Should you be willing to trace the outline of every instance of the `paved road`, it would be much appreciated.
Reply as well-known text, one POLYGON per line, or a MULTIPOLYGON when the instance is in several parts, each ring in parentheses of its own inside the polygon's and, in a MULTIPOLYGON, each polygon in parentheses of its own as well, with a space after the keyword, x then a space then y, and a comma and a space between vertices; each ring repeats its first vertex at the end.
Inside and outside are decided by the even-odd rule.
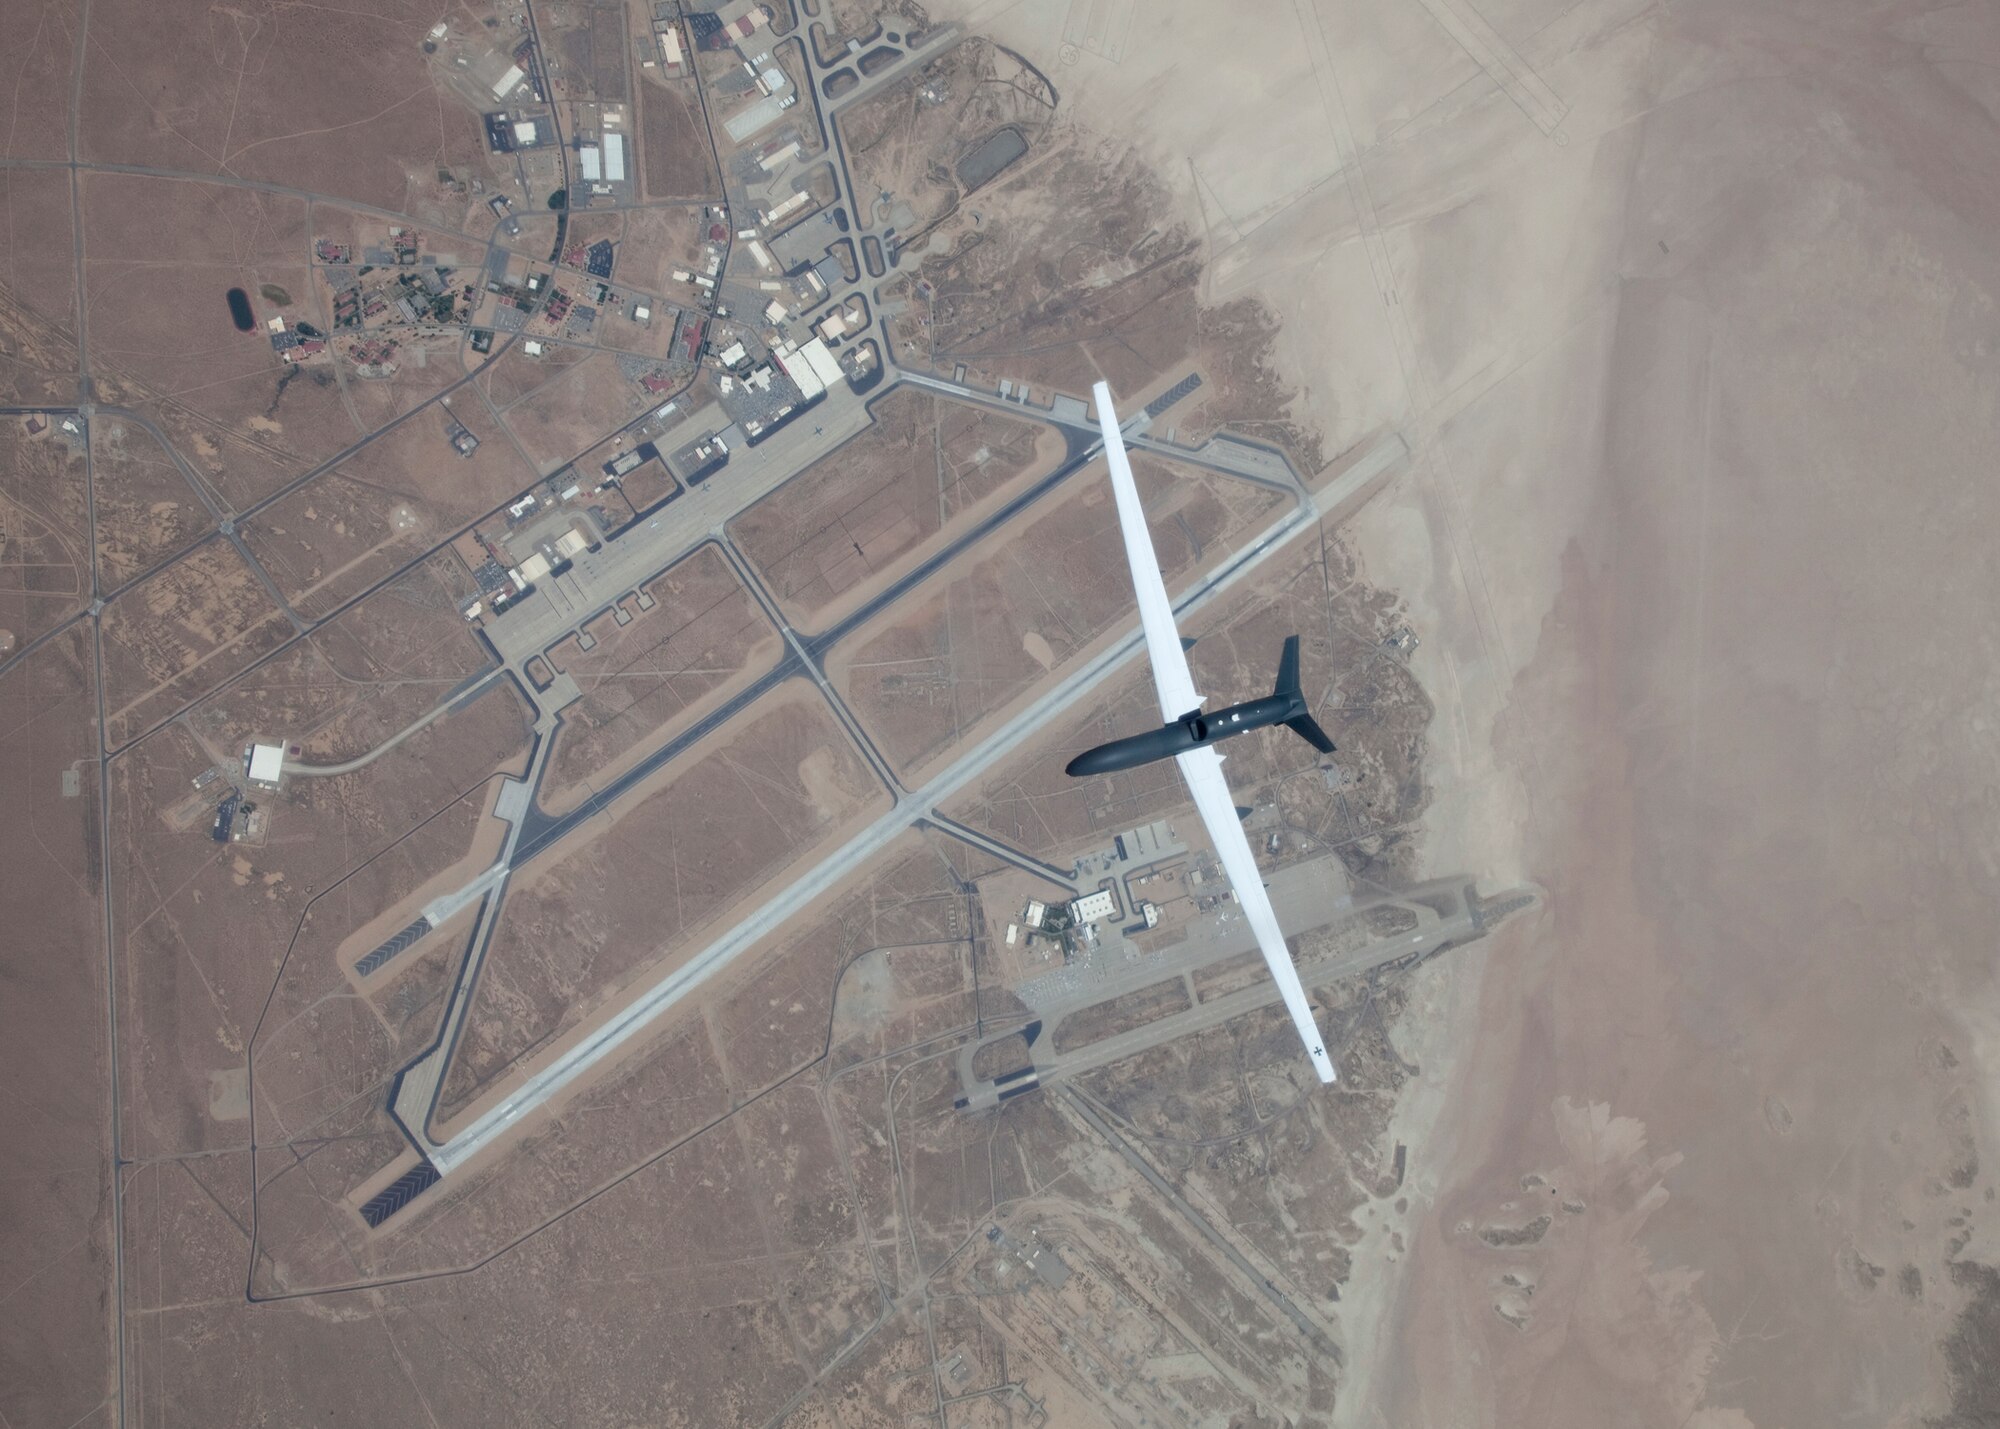
POLYGON ((509 832, 494 864, 465 887, 430 904, 424 912, 434 928, 475 899, 484 900, 467 957, 460 965, 436 1041, 396 1076, 390 1096, 390 1111, 414 1144, 424 1148, 429 1142, 428 1125, 478 983, 478 974, 502 908, 505 883, 516 865, 517 848, 524 829, 525 794, 539 781, 552 743, 554 715, 545 713, 537 724, 535 747, 523 780, 508 780, 495 807, 496 816, 509 821, 509 832))
POLYGON ((1063 889, 1067 895, 1074 896, 1082 891, 1072 872, 1063 870, 985 833, 934 811, 923 822, 929 826, 960 840, 1016 867, 1045 879, 1063 889))
POLYGON ((504 674, 504 669, 495 668, 474 679, 407 726, 362 755, 332 764, 310 764, 286 759, 283 768, 287 776, 321 777, 346 774, 365 768, 449 711, 463 707, 474 692, 481 690, 504 674))
POLYGON ((780 631, 786 644, 813 681, 850 740, 860 752, 892 799, 899 800, 907 794, 897 774, 825 674, 822 661, 816 658, 784 616, 776 600, 752 566, 739 553, 726 534, 717 542, 738 578, 762 608, 768 620, 780 631))
MULTIPOLYGON (((861 57, 844 55, 822 70, 818 78, 821 97, 820 102, 830 122, 846 110, 906 78, 914 71, 951 47, 940 42, 957 37, 959 30, 955 24, 945 24, 927 33, 920 48, 906 50, 896 62, 872 76, 860 77, 858 85, 833 101, 823 97, 824 80, 834 72, 861 57)), ((863 45, 862 54, 869 53, 875 45, 863 45)))

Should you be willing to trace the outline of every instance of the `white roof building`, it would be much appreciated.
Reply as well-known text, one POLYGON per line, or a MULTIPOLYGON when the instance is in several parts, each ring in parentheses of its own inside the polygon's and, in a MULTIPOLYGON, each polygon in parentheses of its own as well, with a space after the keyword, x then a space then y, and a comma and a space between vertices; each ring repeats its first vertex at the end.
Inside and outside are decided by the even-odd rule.
POLYGON ((783 96, 769 95, 756 101, 725 120, 724 126, 733 143, 741 144, 778 121, 788 104, 783 96))
POLYGON ((830 386, 847 374, 840 369, 840 361, 820 338, 813 338, 798 348, 798 355, 806 359, 806 364, 825 386, 830 386))
POLYGON ((496 99, 503 98, 514 90, 525 77, 525 72, 520 65, 512 65, 492 87, 492 93, 496 99))
POLYGON ((626 178, 625 147, 625 136, 621 133, 605 133, 603 147, 605 181, 622 183, 626 178))
POLYGON ((594 144, 584 144, 579 147, 579 154, 582 176, 585 181, 595 183, 602 179, 602 168, 599 147, 594 144))
POLYGON ((799 141, 793 140, 759 159, 760 166, 768 173, 773 172, 801 153, 801 145, 799 141))
POLYGON ((253 744, 246 774, 252 783, 275 786, 280 782, 283 767, 284 749, 281 744, 253 744))
POLYGON ((802 352, 788 346, 774 350, 773 356, 800 391, 803 398, 810 401, 822 395, 826 389, 826 384, 817 374, 802 352))
POLYGON ((1117 910, 1113 894, 1107 890, 1100 890, 1073 901, 1071 905, 1072 917, 1079 923, 1095 923, 1114 916, 1117 910))

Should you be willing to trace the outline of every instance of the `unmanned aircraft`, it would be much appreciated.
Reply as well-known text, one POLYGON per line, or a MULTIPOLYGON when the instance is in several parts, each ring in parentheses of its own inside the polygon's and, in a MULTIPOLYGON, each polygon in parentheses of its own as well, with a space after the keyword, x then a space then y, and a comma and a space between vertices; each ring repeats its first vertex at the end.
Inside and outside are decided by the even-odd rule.
POLYGON ((1066 772, 1077 777, 1126 769, 1171 756, 1176 760, 1217 853, 1321 1082, 1333 1083, 1337 1076, 1306 998, 1222 772, 1218 741, 1255 729, 1283 723, 1324 753, 1335 747, 1310 714, 1300 687, 1298 637, 1287 638, 1273 695, 1204 716, 1144 516, 1108 385, 1099 381, 1093 393, 1164 726, 1099 746, 1071 760, 1066 772))

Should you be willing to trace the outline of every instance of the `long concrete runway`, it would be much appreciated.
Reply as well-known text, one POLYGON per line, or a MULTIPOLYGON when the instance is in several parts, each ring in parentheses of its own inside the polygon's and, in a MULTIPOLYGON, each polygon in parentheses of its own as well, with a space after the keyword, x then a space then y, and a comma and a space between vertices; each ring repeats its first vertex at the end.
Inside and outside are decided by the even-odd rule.
MULTIPOLYGON (((446 1141, 435 1140, 423 1118, 405 1117, 404 1126, 441 1174, 448 1174, 504 1138, 548 1102, 622 1052, 689 993, 866 864, 887 845, 1044 728, 1051 717, 1126 666, 1144 650, 1141 632, 1135 627, 984 738, 920 789, 912 791, 880 818, 679 967, 636 994, 622 1008, 560 1049, 519 1085, 446 1141)), ((1400 436, 1384 436, 1316 498, 1301 494, 1300 503, 1206 577, 1177 603, 1177 613, 1193 613, 1214 601, 1299 536, 1315 529, 1321 510, 1341 510, 1407 451, 1400 436)), ((686 537, 701 523, 694 507, 681 513, 686 537)), ((439 1074, 450 1053, 449 1040, 433 1059, 439 1074)), ((415 1081, 434 1096, 432 1078, 420 1076, 415 1081)), ((703 512, 718 527, 722 512, 703 512)), ((402 1103, 412 1113, 417 1107, 413 1096, 402 1103)))
MULTIPOLYGON (((1137 658, 1143 651, 1143 636, 1136 626, 984 738, 927 783, 685 963, 635 995, 624 1007, 556 1054, 515 1089, 443 1143, 424 1136, 424 1150, 440 1173, 449 1174, 508 1134, 525 1119, 627 1047, 679 1001, 860 868, 931 811, 1047 727, 1052 717, 1137 658)), ((1240 552, 1203 579, 1176 607, 1185 614, 1215 601, 1301 535, 1316 529, 1317 506, 1309 499, 1276 521, 1240 552)))

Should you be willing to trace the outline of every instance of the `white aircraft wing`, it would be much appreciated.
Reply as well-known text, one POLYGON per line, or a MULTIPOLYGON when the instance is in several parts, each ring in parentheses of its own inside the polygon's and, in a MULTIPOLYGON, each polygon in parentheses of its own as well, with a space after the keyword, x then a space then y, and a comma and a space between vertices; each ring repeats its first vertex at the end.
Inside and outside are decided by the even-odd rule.
POLYGON ((1195 689, 1130 466, 1108 384, 1099 381, 1093 393, 1111 476, 1113 491, 1163 719, 1170 724, 1201 705, 1202 698, 1195 689))
MULTIPOLYGON (((1222 756, 1210 745, 1177 755, 1177 761, 1246 918, 1321 1081, 1330 1084, 1336 1076, 1264 886, 1221 768, 1222 756)), ((1093 390, 1111 476, 1115 498, 1163 719, 1171 724, 1203 703, 1194 686, 1129 463, 1108 385, 1099 381, 1093 390)))
POLYGON ((1304 992, 1240 820, 1222 768, 1222 755, 1212 746, 1205 746, 1175 756, 1195 803, 1284 1002, 1322 1083, 1333 1083, 1337 1075, 1304 992))

